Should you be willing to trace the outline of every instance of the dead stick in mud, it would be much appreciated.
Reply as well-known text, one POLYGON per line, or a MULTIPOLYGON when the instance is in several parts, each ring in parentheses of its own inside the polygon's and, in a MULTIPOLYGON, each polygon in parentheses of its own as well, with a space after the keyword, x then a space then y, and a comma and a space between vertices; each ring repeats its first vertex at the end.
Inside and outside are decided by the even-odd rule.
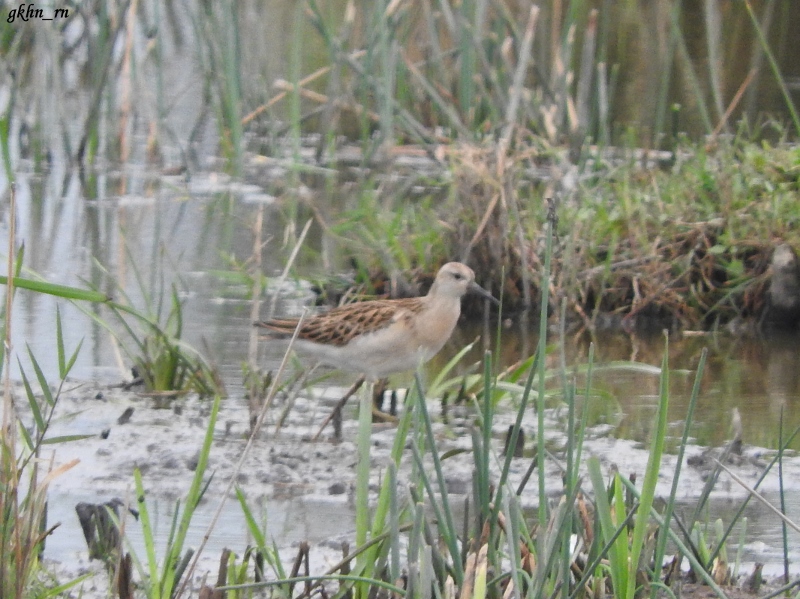
POLYGON ((774 506, 762 495, 730 470, 718 460, 714 459, 717 465, 730 475, 731 478, 746 490, 752 496, 758 500, 771 511, 781 519, 789 526, 798 532, 800 532, 800 527, 774 506))

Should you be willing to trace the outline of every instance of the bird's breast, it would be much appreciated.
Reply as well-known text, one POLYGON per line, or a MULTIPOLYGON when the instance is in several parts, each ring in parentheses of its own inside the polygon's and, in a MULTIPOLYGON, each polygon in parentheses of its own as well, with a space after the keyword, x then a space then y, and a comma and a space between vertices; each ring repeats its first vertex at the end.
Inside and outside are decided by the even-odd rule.
POLYGON ((413 332, 418 341, 418 345, 423 348, 432 355, 438 352, 450 337, 457 323, 460 313, 460 303, 445 305, 435 305, 419 313, 414 323, 413 332))

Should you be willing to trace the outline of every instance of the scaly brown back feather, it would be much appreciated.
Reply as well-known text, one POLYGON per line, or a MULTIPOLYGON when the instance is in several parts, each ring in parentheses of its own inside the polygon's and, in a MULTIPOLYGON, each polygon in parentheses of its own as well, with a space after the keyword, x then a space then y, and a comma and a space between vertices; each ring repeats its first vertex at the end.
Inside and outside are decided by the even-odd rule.
MULTIPOLYGON (((384 328, 399 318, 407 318, 421 310, 424 304, 422 297, 390 300, 374 300, 363 302, 356 302, 335 308, 327 312, 306 318, 298 334, 298 338, 322 344, 337 346, 344 346, 357 336, 367 334, 384 328)), ((272 319, 274 320, 257 322, 256 325, 276 333, 280 336, 292 336, 300 319, 272 319)))

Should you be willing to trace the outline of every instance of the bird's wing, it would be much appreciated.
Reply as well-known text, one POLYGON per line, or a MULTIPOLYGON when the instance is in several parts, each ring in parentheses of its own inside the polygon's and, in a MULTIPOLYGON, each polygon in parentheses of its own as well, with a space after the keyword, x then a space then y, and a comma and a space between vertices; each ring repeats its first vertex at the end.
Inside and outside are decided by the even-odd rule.
MULTIPOLYGON (((328 345, 343 346, 350 342, 353 338, 379 330, 401 320, 406 320, 422 308, 422 297, 396 300, 377 300, 351 303, 305 319, 297 338, 328 345)), ((259 322, 255 324, 283 336, 289 336, 293 334, 300 319, 274 319, 269 321, 259 322)))

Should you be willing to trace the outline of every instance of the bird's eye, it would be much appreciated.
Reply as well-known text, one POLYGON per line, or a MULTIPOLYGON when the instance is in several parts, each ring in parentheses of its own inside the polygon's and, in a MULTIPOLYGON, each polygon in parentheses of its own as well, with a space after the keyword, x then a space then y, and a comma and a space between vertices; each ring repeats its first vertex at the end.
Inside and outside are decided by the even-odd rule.
POLYGON ((461 280, 465 277, 460 273, 453 273, 453 276, 455 280, 461 280))

